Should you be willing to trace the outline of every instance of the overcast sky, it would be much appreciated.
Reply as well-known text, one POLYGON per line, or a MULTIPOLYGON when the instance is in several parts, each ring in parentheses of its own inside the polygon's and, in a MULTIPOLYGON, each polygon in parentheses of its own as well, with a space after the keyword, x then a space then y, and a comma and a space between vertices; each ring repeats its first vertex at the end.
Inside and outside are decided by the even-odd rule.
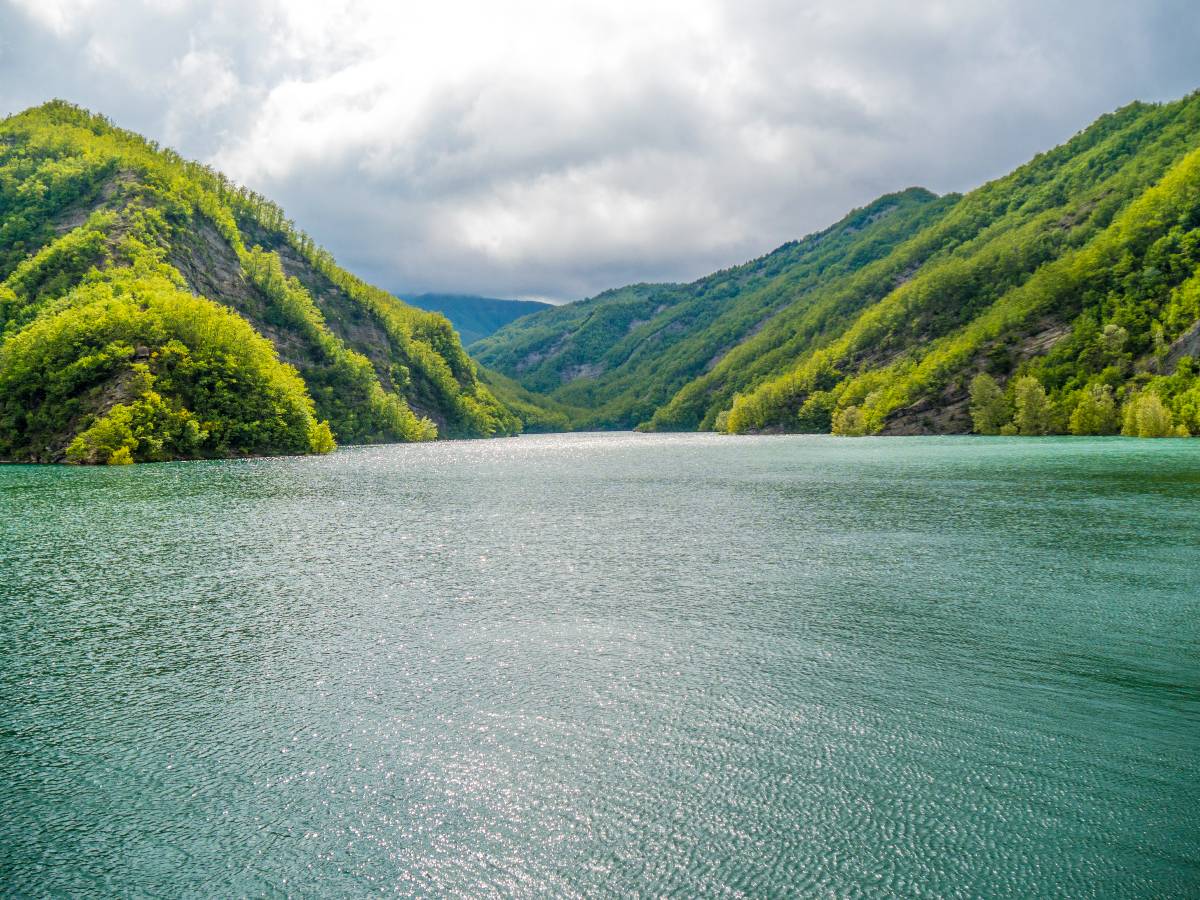
POLYGON ((918 184, 939 192, 970 189, 1066 139, 1100 114, 1134 100, 1171 100, 1200 86, 1200 8, 1195 1, 805 2, 780 0, 377 2, 274 0, 0 0, 0 112, 13 112, 54 97, 70 99, 216 167, 274 200, 346 266, 387 289, 570 299, 634 281, 692 279, 825 226, 884 192, 918 184))

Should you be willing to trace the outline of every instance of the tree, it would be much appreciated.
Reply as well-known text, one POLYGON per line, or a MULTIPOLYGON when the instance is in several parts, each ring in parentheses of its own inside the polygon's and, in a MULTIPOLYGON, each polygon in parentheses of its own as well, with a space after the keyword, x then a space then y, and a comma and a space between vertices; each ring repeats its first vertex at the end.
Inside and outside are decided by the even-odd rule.
POLYGON ((1121 353, 1127 343, 1129 335, 1127 329, 1113 323, 1105 325, 1099 337, 1100 344, 1107 353, 1114 355, 1121 353))
POLYGON ((1044 388, 1035 376, 1022 376, 1014 383, 1014 399, 1016 411, 1014 422, 1019 433, 1024 436, 1036 436, 1048 434, 1051 429, 1051 412, 1044 388))
POLYGON ((1123 409, 1123 425, 1121 433, 1126 436, 1146 438, 1157 438, 1174 436, 1176 432, 1171 411, 1165 406, 1157 394, 1150 391, 1142 391, 1129 399, 1123 409))
POLYGON ((1111 386, 1104 384, 1093 384, 1085 388, 1077 405, 1071 415, 1069 426, 1071 433, 1077 435, 1102 435, 1118 433, 1121 424, 1111 386))
POLYGON ((829 433, 832 429, 832 420, 836 402, 834 395, 827 391, 816 391, 808 397, 798 412, 797 421, 797 430, 803 433, 829 433))
POLYGON ((860 406, 850 406, 834 413, 832 421, 832 434, 847 436, 866 436, 870 431, 868 421, 860 406))
POLYGON ((980 373, 975 376, 970 385, 970 409, 975 431, 984 435, 998 435, 1001 429, 1012 417, 1011 411, 1002 390, 994 378, 986 373, 980 373))

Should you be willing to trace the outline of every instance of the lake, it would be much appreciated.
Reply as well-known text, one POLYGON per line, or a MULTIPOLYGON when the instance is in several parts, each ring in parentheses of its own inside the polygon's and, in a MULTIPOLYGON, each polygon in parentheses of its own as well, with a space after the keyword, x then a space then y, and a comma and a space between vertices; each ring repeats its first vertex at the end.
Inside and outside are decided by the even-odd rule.
POLYGON ((0 467, 0 895, 249 896, 811 896, 1163 897, 1200 894, 1200 441, 583 434, 339 450, 333 456, 110 468, 0 467))

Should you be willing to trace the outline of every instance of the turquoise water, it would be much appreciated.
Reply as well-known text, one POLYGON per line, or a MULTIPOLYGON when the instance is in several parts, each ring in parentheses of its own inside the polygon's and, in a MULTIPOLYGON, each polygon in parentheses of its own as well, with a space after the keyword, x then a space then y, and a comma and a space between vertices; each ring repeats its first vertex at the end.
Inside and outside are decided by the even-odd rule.
POLYGON ((7 895, 239 896, 516 895, 1159 897, 1200 893, 1200 441, 575 435, 341 450, 330 457, 92 469, 0 467, 0 893, 7 895))

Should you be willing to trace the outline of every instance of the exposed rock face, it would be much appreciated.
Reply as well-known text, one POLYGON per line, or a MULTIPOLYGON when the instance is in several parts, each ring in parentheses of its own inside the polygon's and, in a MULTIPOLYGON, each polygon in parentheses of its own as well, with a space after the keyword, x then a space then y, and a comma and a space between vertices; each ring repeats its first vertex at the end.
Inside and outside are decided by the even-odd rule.
POLYGON ((1173 371, 1182 357, 1187 356, 1194 358, 1200 358, 1200 320, 1197 320, 1193 325, 1169 346, 1167 355, 1165 368, 1167 372, 1173 371))

